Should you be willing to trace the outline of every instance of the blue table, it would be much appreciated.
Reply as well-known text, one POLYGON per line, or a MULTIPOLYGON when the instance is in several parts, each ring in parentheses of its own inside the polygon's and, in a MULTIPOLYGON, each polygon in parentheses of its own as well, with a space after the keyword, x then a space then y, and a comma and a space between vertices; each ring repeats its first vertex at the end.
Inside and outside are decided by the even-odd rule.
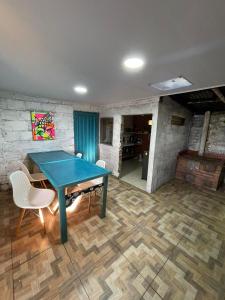
POLYGON ((50 151, 48 152, 28 153, 28 155, 31 159, 40 169, 45 175, 56 190, 58 194, 59 203, 60 219, 60 223, 61 239, 62 243, 67 242, 67 219, 66 215, 65 194, 65 187, 71 186, 100 177, 103 177, 103 187, 101 201, 100 217, 104 219, 106 212, 107 191, 108 181, 108 175, 112 173, 108 170, 97 166, 82 159, 76 157, 64 151, 50 151))

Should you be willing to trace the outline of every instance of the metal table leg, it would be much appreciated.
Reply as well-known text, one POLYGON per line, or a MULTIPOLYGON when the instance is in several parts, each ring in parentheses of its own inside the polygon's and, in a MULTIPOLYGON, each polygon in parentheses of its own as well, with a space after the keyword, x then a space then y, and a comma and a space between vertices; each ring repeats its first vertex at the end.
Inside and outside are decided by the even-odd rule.
POLYGON ((108 181, 108 175, 106 176, 104 176, 103 181, 103 186, 101 198, 101 206, 100 217, 103 218, 106 216, 106 207, 107 197, 108 181))
POLYGON ((61 242, 64 243, 67 241, 67 221, 66 210, 65 197, 65 193, 64 188, 62 188, 57 190, 58 194, 59 205, 60 219, 60 228, 61 238, 61 242))

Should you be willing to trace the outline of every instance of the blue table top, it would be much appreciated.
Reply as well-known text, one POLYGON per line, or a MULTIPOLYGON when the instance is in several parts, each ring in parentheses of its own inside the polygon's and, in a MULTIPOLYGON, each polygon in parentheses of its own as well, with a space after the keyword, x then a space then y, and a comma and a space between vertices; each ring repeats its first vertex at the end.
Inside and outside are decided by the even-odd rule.
POLYGON ((51 152, 34 153, 28 154, 31 159, 36 163, 55 188, 64 188, 64 187, 80 183, 111 174, 111 171, 104 168, 99 167, 96 165, 88 162, 83 159, 78 158, 64 151, 49 151, 51 152))
POLYGON ((75 156, 66 152, 62 150, 58 150, 58 151, 38 152, 34 153, 28 153, 28 155, 33 161, 35 163, 39 166, 39 164, 44 163, 56 161, 58 161, 70 159, 74 159, 75 157, 75 156))

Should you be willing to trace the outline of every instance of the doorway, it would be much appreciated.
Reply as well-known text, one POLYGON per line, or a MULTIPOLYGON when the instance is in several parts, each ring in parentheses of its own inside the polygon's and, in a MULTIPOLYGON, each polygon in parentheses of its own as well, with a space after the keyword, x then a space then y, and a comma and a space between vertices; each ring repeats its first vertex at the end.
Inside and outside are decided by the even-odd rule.
POLYGON ((144 115, 130 115, 122 116, 121 141, 121 152, 120 179, 143 190, 146 190, 148 168, 149 152, 151 135, 152 121, 152 114, 146 114, 144 115))

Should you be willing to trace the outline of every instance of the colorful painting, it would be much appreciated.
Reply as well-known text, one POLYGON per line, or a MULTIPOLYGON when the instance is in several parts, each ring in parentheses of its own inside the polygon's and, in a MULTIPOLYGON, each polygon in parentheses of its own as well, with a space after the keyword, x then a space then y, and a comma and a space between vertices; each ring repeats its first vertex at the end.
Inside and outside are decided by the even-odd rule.
POLYGON ((32 130, 33 140, 37 141, 42 140, 51 140, 55 139, 55 128, 53 119, 54 115, 52 112, 31 112, 32 130))

